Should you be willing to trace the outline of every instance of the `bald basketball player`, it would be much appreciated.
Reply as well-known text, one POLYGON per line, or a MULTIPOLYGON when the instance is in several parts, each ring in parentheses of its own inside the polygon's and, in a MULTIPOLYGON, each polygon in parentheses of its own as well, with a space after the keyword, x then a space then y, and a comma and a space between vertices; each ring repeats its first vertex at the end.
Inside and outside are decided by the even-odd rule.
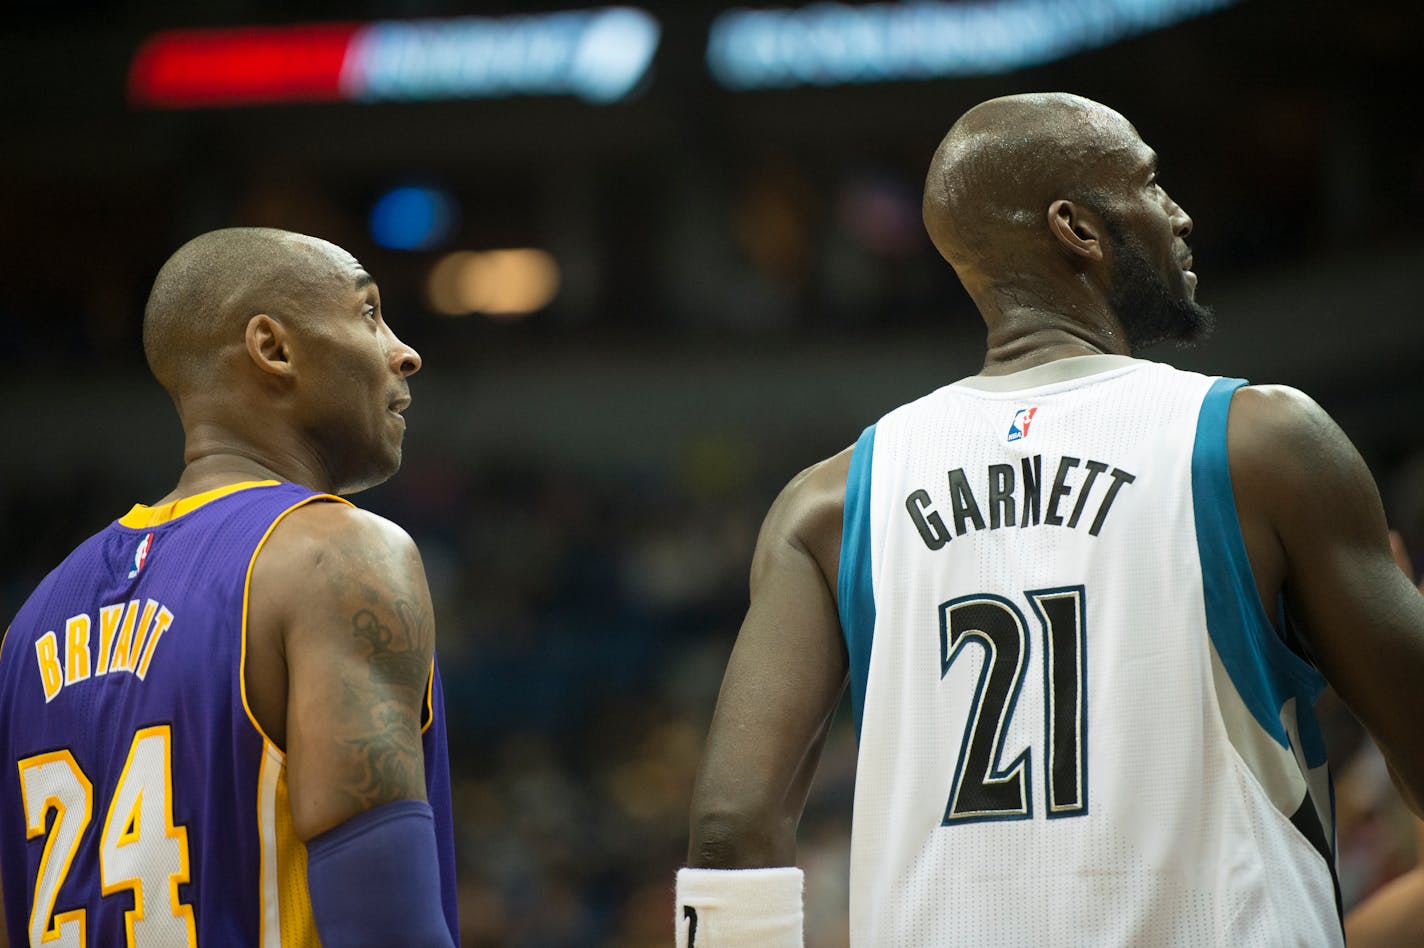
POLYGON ((145 311, 143 333, 148 364, 177 407, 185 435, 185 465, 173 491, 152 504, 136 506, 76 549, 35 591, 12 622, 0 648, 0 864, 9 940, 17 945, 450 946, 457 940, 448 767, 431 603, 419 552, 402 529, 341 499, 389 478, 400 465, 410 378, 422 361, 387 325, 375 281, 349 253, 323 240, 271 229, 227 229, 201 235, 180 248, 159 272, 145 311))
POLYGON ((1328 680, 1375 736, 1413 809, 1424 800, 1424 600, 1393 562, 1377 489, 1357 452, 1324 410, 1298 391, 1178 371, 1131 355, 1156 341, 1197 339, 1209 326, 1187 242, 1193 222, 1157 180, 1157 156, 1120 113, 1072 94, 1035 94, 988 100, 959 118, 936 151, 925 186, 924 223, 984 317, 988 347, 982 370, 886 414, 848 449, 798 475, 775 501, 760 534, 751 570, 751 604, 727 668, 693 798, 688 866, 678 876, 677 943, 698 948, 801 945, 801 872, 796 866, 796 828, 833 711, 849 681, 859 750, 852 830, 850 933, 852 946, 1325 946, 1342 944, 1326 755, 1312 703, 1328 680))

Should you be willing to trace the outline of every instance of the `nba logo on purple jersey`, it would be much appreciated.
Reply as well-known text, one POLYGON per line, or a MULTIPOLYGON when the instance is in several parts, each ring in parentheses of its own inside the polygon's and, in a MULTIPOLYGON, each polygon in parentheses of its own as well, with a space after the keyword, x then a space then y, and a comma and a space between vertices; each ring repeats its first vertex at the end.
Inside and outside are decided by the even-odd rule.
POLYGON ((147 559, 152 546, 154 534, 150 532, 143 537, 135 551, 132 568, 128 574, 128 578, 134 579, 142 569, 147 559))
POLYGON ((1013 418, 1007 437, 1008 442, 1016 441, 1027 437, 1031 423, 1037 411, 1037 406, 1017 410, 1013 418))

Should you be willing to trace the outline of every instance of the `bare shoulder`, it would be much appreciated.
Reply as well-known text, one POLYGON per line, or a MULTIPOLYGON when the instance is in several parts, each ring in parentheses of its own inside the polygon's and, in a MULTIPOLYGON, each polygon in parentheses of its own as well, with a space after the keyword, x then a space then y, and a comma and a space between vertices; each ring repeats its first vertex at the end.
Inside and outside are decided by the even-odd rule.
POLYGON ((331 577, 344 573, 360 573, 365 569, 385 563, 391 559, 418 558, 418 551, 412 538, 398 525, 380 516, 343 503, 316 503, 304 505, 289 513, 272 533, 255 568, 279 584, 283 581, 302 589, 313 571, 331 577))
POLYGON ((274 530, 253 567, 253 616, 283 628, 300 615, 341 603, 385 600, 408 602, 425 593, 424 570, 416 543, 400 526, 373 513, 341 503, 311 503, 290 512, 274 530))
POLYGON ((345 504, 315 503, 296 509, 277 527, 254 568, 254 588, 271 600, 268 606, 283 632, 289 665, 294 651, 326 648, 320 639, 335 638, 334 648, 368 650, 374 657, 398 638, 414 662, 407 685, 423 688, 435 645, 428 588, 418 548, 406 531, 383 517, 345 504))
POLYGON ((1280 385, 1241 387, 1232 399, 1229 418, 1228 439, 1233 482, 1267 502, 1273 498, 1290 500, 1285 494, 1311 494, 1372 481, 1362 459, 1344 431, 1319 404, 1300 390, 1280 385))
POLYGON ((846 481, 853 449, 849 447, 805 469, 792 478, 776 498, 764 522, 753 563, 753 585, 770 555, 786 544, 813 557, 834 588, 834 579, 837 571, 844 509, 846 481))
POLYGON ((1254 444, 1264 452, 1285 447, 1301 447, 1317 440, 1328 440, 1341 431, 1322 407, 1304 392, 1286 385, 1252 385, 1239 388, 1232 399, 1229 419, 1233 434, 1249 435, 1250 443, 1243 441, 1243 447, 1254 444))

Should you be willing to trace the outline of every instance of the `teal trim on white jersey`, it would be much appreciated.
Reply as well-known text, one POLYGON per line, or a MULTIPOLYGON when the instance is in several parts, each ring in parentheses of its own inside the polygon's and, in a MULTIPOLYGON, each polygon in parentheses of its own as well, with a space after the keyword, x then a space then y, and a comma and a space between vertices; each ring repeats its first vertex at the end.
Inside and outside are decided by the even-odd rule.
POLYGON ((1277 634, 1263 608, 1241 534, 1227 456, 1227 420, 1232 394, 1247 383, 1243 379, 1217 378, 1202 402, 1192 459, 1192 483, 1197 542, 1201 564, 1208 633, 1234 685, 1259 725, 1283 747, 1290 747, 1290 738, 1280 715, 1290 700, 1295 698, 1301 740, 1309 767, 1325 763, 1325 745, 1314 715, 1310 711, 1325 686, 1324 678, 1315 668, 1295 654, 1277 634))
POLYGON ((837 583, 839 613, 849 658, 853 717, 857 735, 860 731, 873 639, 876 610, 871 571, 870 534, 870 495, 875 425, 865 429, 853 449, 846 483, 842 540, 837 583))

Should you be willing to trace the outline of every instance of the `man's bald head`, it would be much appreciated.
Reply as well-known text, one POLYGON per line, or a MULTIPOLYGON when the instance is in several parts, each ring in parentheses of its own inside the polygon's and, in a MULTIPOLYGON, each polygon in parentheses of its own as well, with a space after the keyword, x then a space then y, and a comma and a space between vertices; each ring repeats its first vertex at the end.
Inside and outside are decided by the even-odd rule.
POLYGON ((1091 100, 1065 93, 1038 93, 992 99, 969 110, 955 123, 937 149, 927 178, 922 209, 925 225, 938 250, 962 274, 997 265, 1042 229, 1049 204, 1060 199, 1098 203, 1104 189, 1119 179, 1134 147, 1142 147, 1134 128, 1117 112, 1091 100))
POLYGON ((323 240, 285 231, 266 228, 228 228, 205 233, 184 244, 167 260, 156 278, 145 309, 143 328, 144 351, 154 376, 175 399, 195 387, 210 384, 226 353, 243 345, 247 321, 255 314, 264 313, 299 330, 312 301, 328 298, 341 286, 349 285, 351 272, 359 266, 344 250, 323 240))

